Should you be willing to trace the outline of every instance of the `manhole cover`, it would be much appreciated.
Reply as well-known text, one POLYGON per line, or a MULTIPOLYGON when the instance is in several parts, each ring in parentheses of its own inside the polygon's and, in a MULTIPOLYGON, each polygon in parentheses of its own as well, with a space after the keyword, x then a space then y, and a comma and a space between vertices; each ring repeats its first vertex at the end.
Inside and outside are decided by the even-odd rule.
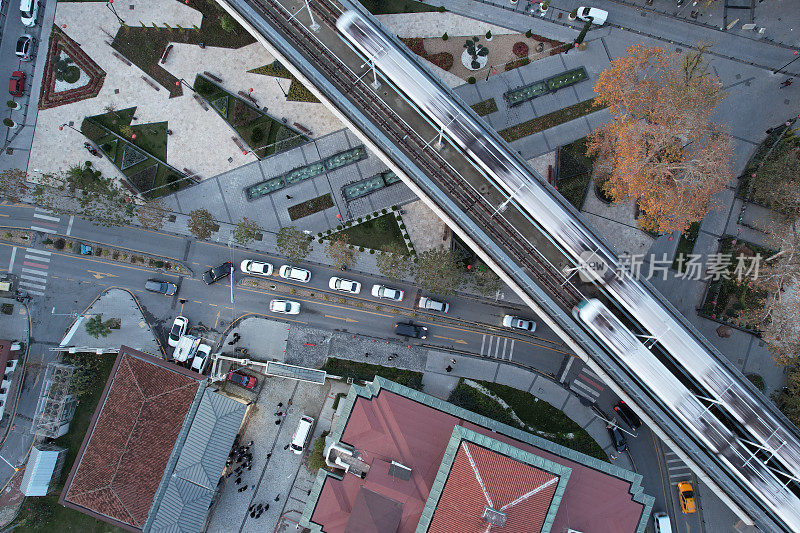
POLYGON ((478 187, 478 191, 482 194, 484 194, 488 193, 489 189, 489 186, 485 184, 483 184, 478 187))

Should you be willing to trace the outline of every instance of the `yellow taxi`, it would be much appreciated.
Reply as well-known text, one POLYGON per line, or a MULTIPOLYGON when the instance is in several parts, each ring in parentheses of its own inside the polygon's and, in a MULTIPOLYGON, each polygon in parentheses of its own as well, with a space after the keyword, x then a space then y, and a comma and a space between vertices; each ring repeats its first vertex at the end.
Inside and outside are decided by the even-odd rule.
POLYGON ((681 508, 684 514, 696 513, 696 501, 691 483, 684 481, 678 483, 677 487, 678 489, 681 508))

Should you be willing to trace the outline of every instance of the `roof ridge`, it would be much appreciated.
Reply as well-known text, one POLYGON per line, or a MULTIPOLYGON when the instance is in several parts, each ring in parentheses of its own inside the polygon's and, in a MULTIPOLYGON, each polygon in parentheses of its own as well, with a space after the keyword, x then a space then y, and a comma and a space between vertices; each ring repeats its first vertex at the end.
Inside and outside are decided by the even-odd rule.
POLYGON ((132 367, 127 359, 129 355, 128 353, 124 353, 122 361, 125 363, 133 378, 133 381, 139 391, 141 396, 143 400, 147 399, 142 388, 139 383, 138 377, 136 373, 132 367))

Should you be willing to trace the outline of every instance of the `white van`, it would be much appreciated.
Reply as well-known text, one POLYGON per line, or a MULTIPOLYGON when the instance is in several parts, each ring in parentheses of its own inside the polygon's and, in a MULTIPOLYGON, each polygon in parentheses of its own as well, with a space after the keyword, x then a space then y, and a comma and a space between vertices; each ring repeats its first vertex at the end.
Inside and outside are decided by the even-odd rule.
POLYGON ((302 454, 304 449, 311 434, 311 430, 314 424, 314 418, 307 416, 303 416, 300 420, 292 438, 291 445, 292 451, 296 454, 302 454))
POLYGON ((662 513, 654 513, 654 524, 656 533, 672 533, 671 523, 669 517, 666 513, 660 512, 662 513))
POLYGON ((20 12, 21 20, 24 26, 29 27, 35 26, 38 13, 38 0, 20 0, 20 12))
POLYGON ((200 343, 200 339, 192 335, 182 335, 174 351, 173 356, 174 361, 179 362, 185 362, 195 354, 200 343))

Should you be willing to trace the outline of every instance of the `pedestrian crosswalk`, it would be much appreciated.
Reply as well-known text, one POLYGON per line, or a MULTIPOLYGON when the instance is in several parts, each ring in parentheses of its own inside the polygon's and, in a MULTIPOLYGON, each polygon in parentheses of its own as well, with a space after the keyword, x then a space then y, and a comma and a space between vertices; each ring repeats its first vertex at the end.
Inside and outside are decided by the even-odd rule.
POLYGON ((569 388, 579 396, 593 403, 595 403, 605 387, 599 377, 587 367, 585 365, 572 381, 569 388))
POLYGON ((31 226, 31 230, 47 233, 55 233, 61 217, 53 216, 51 212, 37 207, 35 210, 33 215, 34 219, 31 226))
POLYGON ((500 337, 484 334, 482 337, 480 355, 498 359, 508 360, 512 360, 513 353, 516 340, 505 337, 500 337))
POLYGON ((28 292, 35 295, 42 296, 46 287, 52 252, 27 247, 21 269, 19 286, 28 292))
POLYGON ((671 483, 676 483, 680 481, 691 481, 692 475, 691 469, 671 450, 662 445, 668 476, 671 483))

